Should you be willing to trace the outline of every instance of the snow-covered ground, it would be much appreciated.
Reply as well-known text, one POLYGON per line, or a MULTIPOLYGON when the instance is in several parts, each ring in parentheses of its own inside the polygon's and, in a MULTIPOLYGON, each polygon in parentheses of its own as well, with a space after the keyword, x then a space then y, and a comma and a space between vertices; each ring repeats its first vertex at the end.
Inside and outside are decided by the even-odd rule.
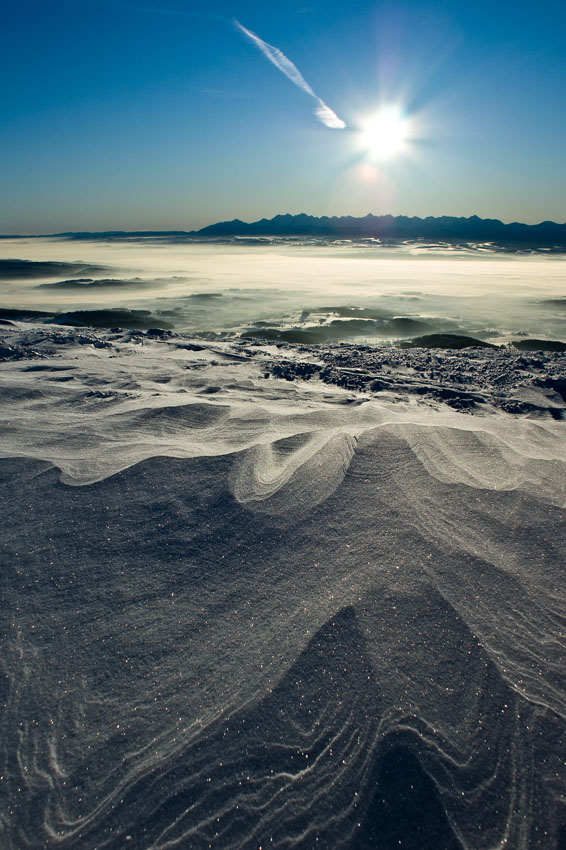
POLYGON ((344 345, 310 346, 247 339, 203 340, 164 331, 112 331, 15 322, 0 327, 0 450, 4 692, 1 844, 7 848, 396 847, 534 850, 559 847, 564 785, 564 557, 566 354, 473 348, 457 351, 344 345))

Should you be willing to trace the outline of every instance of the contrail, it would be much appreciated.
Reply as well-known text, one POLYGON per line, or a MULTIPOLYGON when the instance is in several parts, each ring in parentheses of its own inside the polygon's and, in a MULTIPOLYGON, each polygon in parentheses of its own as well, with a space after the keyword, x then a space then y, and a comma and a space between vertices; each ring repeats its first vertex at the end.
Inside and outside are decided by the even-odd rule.
POLYGON ((346 127, 345 122, 319 97, 315 93, 294 64, 277 48, 264 41, 258 36, 234 19, 234 22, 238 29, 254 43, 267 59, 271 62, 297 86, 316 100, 318 104, 315 114, 324 125, 333 129, 342 129, 346 127))

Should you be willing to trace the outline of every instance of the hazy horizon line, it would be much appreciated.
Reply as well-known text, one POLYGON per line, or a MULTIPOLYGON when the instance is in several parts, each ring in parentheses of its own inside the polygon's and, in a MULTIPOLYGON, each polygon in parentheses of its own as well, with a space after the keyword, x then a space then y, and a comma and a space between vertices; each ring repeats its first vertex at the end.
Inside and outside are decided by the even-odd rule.
POLYGON ((542 225, 566 226, 566 221, 561 222, 549 219, 545 219, 532 223, 528 223, 517 219, 505 221, 494 217, 484 217, 473 214, 468 216, 448 214, 419 216, 402 213, 395 214, 389 213, 375 213, 369 212, 364 215, 357 216, 348 213, 327 215, 329 214, 316 215, 309 213, 301 212, 299 213, 276 213, 270 219, 265 216, 247 221, 238 217, 217 220, 201 227, 192 229, 172 228, 125 228, 91 229, 65 230, 48 232, 0 233, 0 239, 37 238, 51 238, 65 235, 95 233, 105 234, 120 233, 136 235, 143 234, 195 234, 219 224, 225 224, 235 222, 250 225, 263 221, 270 221, 283 217, 297 218, 302 216, 314 219, 322 219, 335 220, 344 219, 363 220, 370 217, 377 218, 408 219, 425 221, 431 219, 439 220, 444 219, 452 219, 466 221, 473 219, 486 222, 498 222, 504 225, 521 225, 527 227, 536 227, 542 225))

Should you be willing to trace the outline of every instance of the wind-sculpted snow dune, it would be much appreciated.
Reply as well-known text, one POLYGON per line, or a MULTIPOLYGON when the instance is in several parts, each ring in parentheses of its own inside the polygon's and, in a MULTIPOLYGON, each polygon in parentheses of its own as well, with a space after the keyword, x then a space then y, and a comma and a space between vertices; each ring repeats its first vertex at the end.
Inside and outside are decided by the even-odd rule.
POLYGON ((207 342, 172 336, 21 325, 3 327, 1 375, 2 591, 4 606, 1 847, 54 848, 410 848, 414 850, 563 850, 566 839, 564 743, 566 729, 564 657, 565 354, 476 349, 460 352, 332 347, 323 349, 245 342, 207 342))

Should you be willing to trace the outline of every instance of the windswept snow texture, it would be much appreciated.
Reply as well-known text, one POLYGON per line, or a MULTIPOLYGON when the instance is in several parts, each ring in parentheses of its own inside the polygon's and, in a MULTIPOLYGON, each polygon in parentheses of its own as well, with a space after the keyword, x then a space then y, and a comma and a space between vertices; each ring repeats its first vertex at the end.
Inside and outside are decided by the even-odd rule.
POLYGON ((566 354, 475 348, 462 351, 293 345, 256 340, 204 341, 160 331, 100 331, 15 322, 0 327, 3 652, 1 847, 6 850, 83 850, 245 848, 409 848, 413 850, 563 850, 565 843, 564 555, 566 354))

